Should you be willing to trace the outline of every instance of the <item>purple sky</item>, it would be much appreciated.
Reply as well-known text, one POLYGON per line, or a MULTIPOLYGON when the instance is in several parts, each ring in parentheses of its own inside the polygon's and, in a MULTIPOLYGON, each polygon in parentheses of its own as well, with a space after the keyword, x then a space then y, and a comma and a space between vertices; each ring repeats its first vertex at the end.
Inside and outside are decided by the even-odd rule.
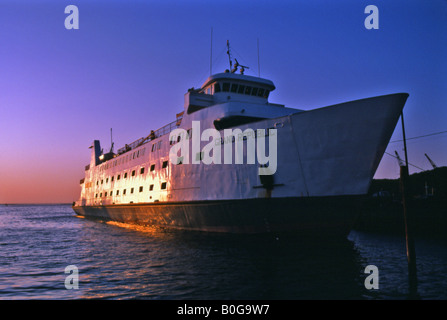
MULTIPOLYGON (((100 139, 105 150, 110 149, 110 127, 114 133, 115 150, 174 120, 176 113, 183 110, 183 96, 189 87, 199 87, 210 74, 210 32, 213 27, 213 74, 228 68, 225 51, 226 39, 230 40, 233 54, 241 64, 250 66, 245 74, 257 76, 257 38, 260 43, 261 76, 272 80, 277 88, 270 96, 269 101, 303 109, 311 109, 350 100, 397 92, 408 92, 410 96, 404 109, 407 138, 447 131, 447 1, 361 1, 285 1, 233 0, 193 1, 34 1, 0 0, 0 203, 29 202, 71 202, 77 199, 80 191, 79 182, 90 159, 89 146, 94 139, 100 139), (65 6, 75 4, 79 9, 79 30, 68 30, 64 28, 65 6), (365 6, 375 4, 379 10, 379 30, 367 30, 364 26, 365 6)), ((440 166, 447 166, 447 133, 408 141, 409 162, 425 170, 432 168, 423 154, 427 154, 440 166)), ((375 178, 397 178, 399 171, 396 160, 385 154, 375 178)), ((402 143, 391 143, 386 151, 393 154, 396 149, 403 158, 402 143)), ((400 121, 391 141, 402 139, 400 121)), ((410 173, 421 171, 410 166, 410 173)))

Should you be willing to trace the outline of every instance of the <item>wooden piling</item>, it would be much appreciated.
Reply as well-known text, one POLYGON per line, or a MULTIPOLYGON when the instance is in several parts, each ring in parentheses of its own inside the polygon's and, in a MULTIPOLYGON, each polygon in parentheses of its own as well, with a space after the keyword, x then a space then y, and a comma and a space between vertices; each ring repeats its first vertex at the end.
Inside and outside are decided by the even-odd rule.
POLYGON ((407 258, 408 266, 409 288, 410 297, 417 297, 417 276, 416 257, 413 234, 413 228, 412 226, 413 222, 411 206, 409 204, 410 200, 411 201, 409 189, 410 187, 408 182, 409 178, 408 159, 406 143, 404 120, 403 111, 401 117, 402 128, 405 157, 405 166, 400 166, 400 181, 401 185, 402 201, 404 220, 405 227, 406 247, 407 258))
POLYGON ((413 228, 412 226, 413 222, 411 210, 411 206, 409 205, 408 174, 408 167, 402 166, 400 169, 401 186, 404 221, 405 226, 406 248, 408 266, 408 270, 410 294, 415 294, 417 291, 417 276, 416 257, 413 234, 413 228))

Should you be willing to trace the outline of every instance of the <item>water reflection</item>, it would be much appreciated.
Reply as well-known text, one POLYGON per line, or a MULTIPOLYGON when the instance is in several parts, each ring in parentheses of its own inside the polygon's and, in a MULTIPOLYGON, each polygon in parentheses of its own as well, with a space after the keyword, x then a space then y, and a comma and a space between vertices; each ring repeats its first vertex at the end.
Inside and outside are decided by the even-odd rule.
POLYGON ((86 290, 82 291, 84 298, 195 299, 358 299, 364 289, 361 270, 364 266, 360 257, 352 242, 345 239, 331 239, 315 237, 299 237, 288 234, 274 235, 238 235, 189 232, 144 227, 111 222, 96 227, 95 235, 97 242, 90 241, 90 225, 86 231, 85 239, 90 245, 85 253, 85 263, 91 255, 91 265, 80 272, 85 274, 82 280, 86 290))
MULTIPOLYGON (((273 234, 258 236, 188 232, 136 226, 78 218, 74 216, 70 206, 0 206, 0 299, 174 299, 408 299, 408 284, 404 237, 352 231, 347 240, 324 237, 301 237, 289 234, 273 234), (379 290, 367 290, 363 284, 367 276, 364 272, 366 265, 376 265, 379 271, 379 290), (66 290, 64 283, 67 274, 63 272, 67 265, 75 265, 79 271, 79 290, 66 290)), ((447 299, 447 243, 431 239, 415 238, 418 279, 418 295, 423 299, 447 299)))

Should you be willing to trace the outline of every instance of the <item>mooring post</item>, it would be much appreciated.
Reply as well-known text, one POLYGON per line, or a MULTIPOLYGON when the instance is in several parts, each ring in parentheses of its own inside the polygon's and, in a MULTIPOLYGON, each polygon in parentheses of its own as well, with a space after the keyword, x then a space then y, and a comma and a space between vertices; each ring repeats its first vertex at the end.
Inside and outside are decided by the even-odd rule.
POLYGON ((406 245, 407 255, 410 296, 415 296, 417 293, 417 277, 416 258, 414 242, 413 235, 413 228, 412 224, 413 220, 412 215, 411 208, 409 205, 410 197, 408 180, 409 180, 408 160, 406 144, 404 121, 403 113, 402 111, 401 117, 403 136, 405 156, 405 166, 400 166, 400 176, 402 199, 403 210, 405 229, 406 245))
POLYGON ((417 279, 416 256, 413 235, 412 220, 413 222, 411 211, 409 204, 408 183, 408 167, 402 166, 400 169, 400 175, 402 195, 402 199, 404 220, 405 227, 406 247, 408 267, 409 276, 409 280, 410 294, 416 293, 417 289, 417 279))

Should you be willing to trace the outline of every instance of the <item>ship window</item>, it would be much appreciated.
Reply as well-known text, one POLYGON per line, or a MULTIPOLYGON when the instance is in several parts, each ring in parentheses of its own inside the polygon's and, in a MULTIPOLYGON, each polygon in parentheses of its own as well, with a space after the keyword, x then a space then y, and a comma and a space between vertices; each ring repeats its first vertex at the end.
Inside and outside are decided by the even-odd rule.
POLYGON ((103 184, 103 180, 101 180, 101 184, 103 184))
POLYGON ((238 88, 238 85, 233 83, 231 86, 231 92, 236 93, 238 88))
POLYGON ((166 189, 167 183, 165 182, 164 181, 161 185, 161 189, 163 190, 166 189))
POLYGON ((155 170, 155 164, 152 164, 150 168, 150 170, 151 172, 155 170))
POLYGON ((102 197, 102 193, 100 193, 100 197, 102 197))
POLYGON ((245 88, 245 94, 250 95, 251 93, 251 91, 252 87, 248 86, 245 88))
POLYGON ((131 188, 130 193, 133 194, 134 190, 134 188, 131 188))
POLYGON ((133 176, 135 176, 135 170, 133 170, 131 174, 133 176))
POLYGON ((152 191, 154 187, 154 184, 151 184, 149 187, 149 191, 152 191))
POLYGON ((120 174, 117 175, 117 180, 120 180, 120 174))
POLYGON ((162 164, 162 168, 166 168, 168 164, 168 161, 164 161, 162 164))
POLYGON ((190 139, 191 138, 192 130, 192 128, 191 128, 187 130, 187 137, 185 138, 190 139))
POLYGON ((214 86, 214 92, 217 93, 215 92, 220 92, 221 91, 220 88, 220 84, 219 83, 215 83, 214 86))
POLYGON ((119 190, 117 190, 116 193, 116 195, 119 195, 119 190))
POLYGON ((221 91, 228 92, 230 89, 230 83, 223 83, 223 90, 221 91))
POLYGON ((268 98, 269 94, 269 90, 265 90, 264 98, 268 98))
POLYGON ((252 91, 251 95, 256 96, 258 92, 258 88, 254 87, 252 90, 252 91))
POLYGON ((261 97, 265 96, 264 95, 265 89, 261 88, 260 88, 258 92, 258 96, 261 97))
POLYGON ((140 186, 139 188, 139 192, 142 192, 143 190, 143 186, 140 186))
POLYGON ((95 195, 95 198, 99 197, 98 196, 97 192, 95 195))
POLYGON ((143 174, 145 169, 143 166, 141 169, 140 167, 140 174, 143 174))
POLYGON ((108 183, 108 178, 106 178, 106 183, 108 183))
POLYGON ((123 190, 123 195, 126 195, 126 189, 123 190))
POLYGON ((97 180, 96 185, 99 185, 99 181, 98 182, 97 180))
POLYGON ((155 145, 155 142, 152 146, 151 152, 154 152, 155 150, 156 143, 155 145))
POLYGON ((245 89, 245 86, 243 85, 239 85, 238 92, 239 94, 243 94, 245 89))
POLYGON ((111 182, 115 181, 114 180, 114 176, 111 177, 111 182))
POLYGON ((127 173, 128 172, 124 173, 124 178, 127 178, 127 173))

